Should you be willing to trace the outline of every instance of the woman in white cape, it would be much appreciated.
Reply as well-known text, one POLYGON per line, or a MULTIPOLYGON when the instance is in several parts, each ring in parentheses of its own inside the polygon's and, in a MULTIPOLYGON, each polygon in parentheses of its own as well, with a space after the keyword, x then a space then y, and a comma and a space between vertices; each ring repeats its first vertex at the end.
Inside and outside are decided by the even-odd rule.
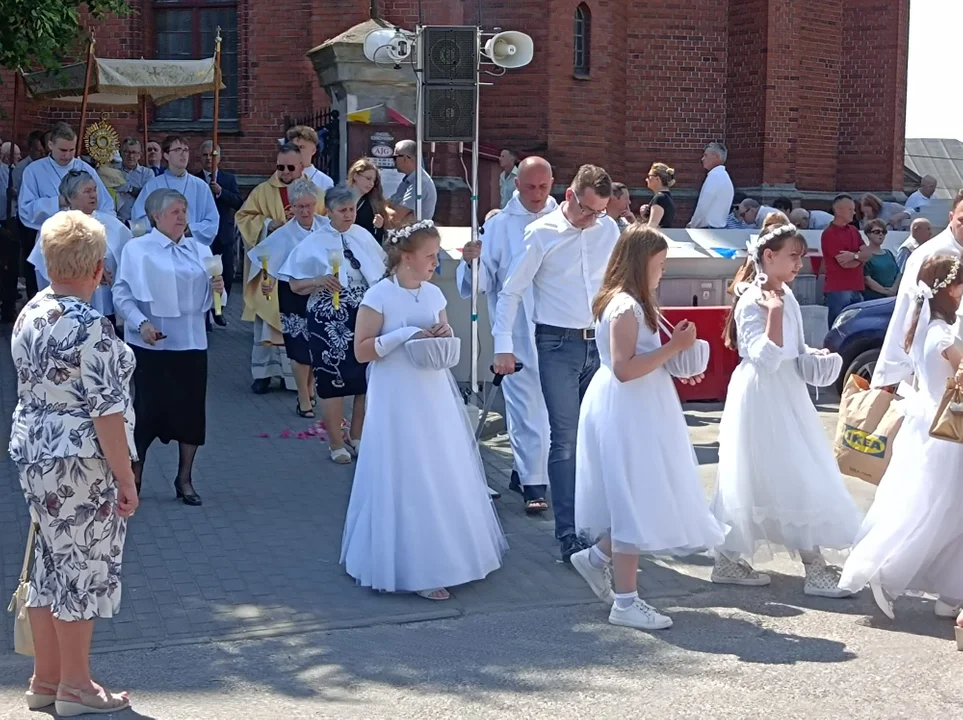
POLYGON ((346 465, 357 455, 365 416, 366 366, 355 358, 353 341, 356 316, 365 292, 384 277, 387 257, 370 233, 355 224, 357 199, 353 190, 342 185, 328 190, 325 195, 325 206, 330 222, 301 241, 291 252, 277 274, 278 279, 290 283, 292 292, 306 298, 306 328, 316 391, 319 398, 332 461, 346 465), (345 397, 353 397, 352 417, 348 438, 342 436, 345 397))
MULTIPOLYGON (((59 186, 59 192, 62 211, 67 210, 79 210, 99 221, 106 230, 107 247, 102 284, 94 292, 90 304, 104 316, 113 319, 114 307, 111 295, 111 289, 124 246, 132 237, 131 231, 115 217, 97 209, 99 200, 96 180, 86 171, 71 170, 64 177, 59 186)), ((41 243, 37 241, 27 259, 35 268, 39 289, 45 288, 50 282, 48 277, 41 243)))
POLYGON ((303 418, 314 418, 315 393, 307 324, 307 296, 294 293, 286 280, 278 280, 278 273, 295 247, 310 234, 330 225, 329 219, 315 214, 317 203, 317 191, 315 185, 306 179, 299 179, 288 185, 287 194, 294 217, 248 251, 251 272, 246 282, 251 282, 263 269, 262 258, 267 258, 267 280, 262 283, 261 292, 268 297, 273 291, 277 294, 286 354, 291 362, 298 390, 297 414, 303 418))

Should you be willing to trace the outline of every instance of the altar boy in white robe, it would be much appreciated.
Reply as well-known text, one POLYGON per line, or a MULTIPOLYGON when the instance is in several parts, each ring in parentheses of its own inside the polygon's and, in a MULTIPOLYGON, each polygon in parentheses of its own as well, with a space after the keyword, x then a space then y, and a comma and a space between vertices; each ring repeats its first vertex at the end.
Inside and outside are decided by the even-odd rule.
POLYGON ((24 168, 18 203, 19 218, 25 226, 39 232, 42 223, 67 206, 60 194, 60 184, 70 170, 87 172, 97 184, 98 209, 101 213, 116 216, 114 200, 93 167, 76 157, 77 135, 71 127, 64 123, 56 123, 51 129, 47 147, 50 154, 46 157, 32 162, 24 168))
MULTIPOLYGON (((506 376, 502 384, 506 408, 509 436, 514 457, 512 487, 523 494, 527 513, 536 514, 547 510, 546 491, 548 482, 547 467, 550 442, 548 415, 540 384, 532 312, 534 303, 533 292, 530 287, 524 297, 514 325, 513 340, 516 358, 525 368, 519 373, 506 376)), ((555 210, 558 204, 550 195, 553 179, 552 166, 542 158, 534 156, 524 159, 518 168, 515 184, 517 191, 501 212, 489 219, 485 224, 480 243, 469 243, 463 250, 463 260, 457 268, 457 286, 462 298, 471 297, 471 261, 479 256, 479 292, 487 295, 490 320, 494 323, 497 301, 513 259, 522 251, 525 228, 533 221, 555 210)))
MULTIPOLYGON (((877 388, 898 385, 912 381, 913 365, 904 347, 906 329, 909 315, 915 306, 919 270, 928 258, 938 255, 963 256, 963 189, 953 199, 947 229, 914 251, 906 262, 897 294, 894 309, 874 372, 871 385, 877 388)), ((906 396, 912 389, 905 385, 899 391, 900 396, 906 396)), ((958 337, 963 338, 961 323, 957 321, 955 328, 958 337)))
POLYGON ((146 199, 156 190, 161 189, 175 190, 188 199, 188 223, 187 236, 207 247, 211 246, 219 230, 219 214, 209 185, 203 180, 187 172, 190 158, 189 144, 185 138, 173 135, 165 138, 162 144, 162 154, 167 166, 166 171, 148 181, 140 192, 131 211, 132 222, 148 217, 145 208, 146 199))

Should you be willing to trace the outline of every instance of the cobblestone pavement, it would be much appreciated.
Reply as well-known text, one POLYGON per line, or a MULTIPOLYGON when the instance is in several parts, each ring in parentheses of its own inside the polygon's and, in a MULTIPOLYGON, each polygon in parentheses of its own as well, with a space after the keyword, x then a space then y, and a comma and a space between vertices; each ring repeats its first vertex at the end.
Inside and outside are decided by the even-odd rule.
MULTIPOLYGON (((94 652, 225 639, 251 638, 307 631, 451 617, 509 609, 532 609, 596 601, 578 575, 558 561, 550 512, 542 520, 525 517, 518 496, 506 490, 512 461, 504 438, 495 438, 482 449, 490 484, 505 493, 496 503, 511 547, 503 567, 484 581, 457 588, 452 602, 432 603, 411 595, 378 594, 355 586, 338 564, 343 520, 354 466, 339 467, 328 460, 325 444, 316 439, 281 438, 283 430, 306 430, 311 422, 295 417, 295 394, 281 391, 257 397, 250 392, 250 325, 238 321, 234 307, 227 329, 215 328, 210 337, 207 444, 198 453, 194 477, 204 507, 190 508, 175 501, 172 483, 176 468, 176 446, 153 445, 145 473, 141 507, 130 527, 124 552, 122 610, 112 621, 96 623, 94 652)), ((7 325, 0 328, 0 432, 3 451, 0 461, 0 598, 7 599, 16 587, 26 535, 27 514, 16 471, 6 452, 15 391, 7 325)), ((685 595, 701 586, 697 580, 660 564, 643 562, 639 590, 648 598, 685 595)), ((0 626, 0 654, 11 652, 13 619, 6 612, 0 626)))

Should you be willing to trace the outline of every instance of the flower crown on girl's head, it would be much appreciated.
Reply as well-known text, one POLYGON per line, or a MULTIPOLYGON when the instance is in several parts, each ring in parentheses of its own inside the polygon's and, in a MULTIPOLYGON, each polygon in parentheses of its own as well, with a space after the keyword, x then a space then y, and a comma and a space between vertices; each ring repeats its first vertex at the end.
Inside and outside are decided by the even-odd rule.
POLYGON ((745 244, 749 259, 754 265, 756 272, 756 276, 751 284, 742 282, 736 284, 734 289, 736 294, 740 295, 753 286, 761 288, 768 282, 768 277, 762 270, 762 251, 768 243, 785 235, 794 235, 799 231, 794 224, 786 224, 775 227, 770 230, 755 237, 750 237, 745 244))
POLYGON ((406 239, 417 231, 436 227, 431 219, 425 219, 418 222, 396 229, 389 231, 388 240, 390 244, 398 244, 402 239, 406 239))
POLYGON ((945 278, 937 283, 931 288, 923 281, 919 279, 916 290, 916 299, 920 301, 933 299, 936 293, 945 288, 949 287, 957 277, 960 267, 960 258, 953 257, 953 262, 945 278))

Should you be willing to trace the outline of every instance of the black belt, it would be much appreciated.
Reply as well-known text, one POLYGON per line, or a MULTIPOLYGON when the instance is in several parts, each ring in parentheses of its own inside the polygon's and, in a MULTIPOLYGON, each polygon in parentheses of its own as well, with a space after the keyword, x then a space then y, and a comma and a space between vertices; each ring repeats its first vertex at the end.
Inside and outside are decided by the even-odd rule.
POLYGON ((536 335, 544 334, 579 340, 590 341, 595 339, 595 328, 579 329, 565 328, 543 324, 537 324, 535 329, 536 335))

